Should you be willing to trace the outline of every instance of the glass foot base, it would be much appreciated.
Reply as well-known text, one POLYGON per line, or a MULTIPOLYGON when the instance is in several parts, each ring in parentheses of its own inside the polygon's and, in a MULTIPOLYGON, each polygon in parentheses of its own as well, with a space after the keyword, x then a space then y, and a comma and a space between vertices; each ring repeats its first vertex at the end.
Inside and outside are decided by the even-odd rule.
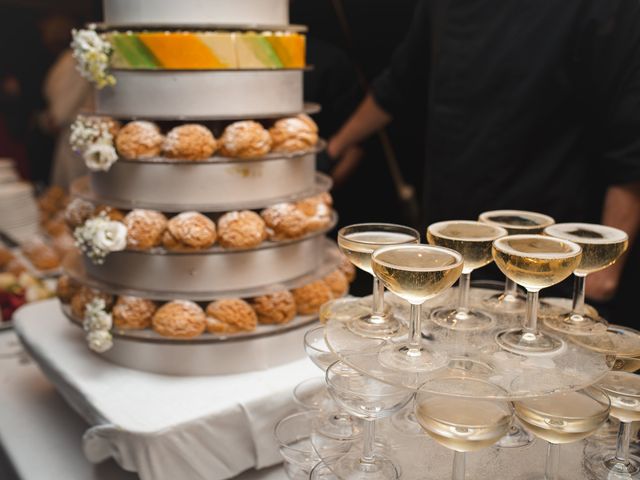
POLYGON ((535 437, 527 431, 520 425, 517 423, 513 423, 507 435, 501 438, 495 447, 502 448, 523 448, 529 446, 535 441, 535 437))
POLYGON ((487 309, 500 313, 523 313, 526 308, 526 297, 520 295, 500 293, 491 296, 483 300, 482 303, 487 309))
POLYGON ((325 415, 320 415, 318 419, 314 423, 317 434, 322 435, 331 439, 343 441, 346 440, 352 440, 360 437, 362 431, 359 420, 345 413, 336 411, 337 412, 331 412, 325 415))
POLYGON ((640 458, 631 455, 628 462, 624 463, 619 460, 610 452, 606 452, 595 456, 597 457, 585 460, 585 468, 598 479, 611 480, 633 480, 640 479, 640 458))
POLYGON ((564 316, 548 317, 544 319, 544 324, 550 329, 564 333, 574 335, 588 335, 601 334, 607 331, 607 324, 605 320, 600 318, 593 318, 589 316, 577 315, 566 315, 564 316))
POLYGON ((333 461, 327 460, 325 462, 338 478, 345 480, 397 480, 400 476, 398 467, 388 458, 376 453, 371 462, 364 462, 359 454, 351 453, 333 461))
POLYGON ((495 319, 490 315, 482 311, 475 309, 469 309, 465 311, 448 308, 440 308, 434 310, 431 314, 431 320, 436 324, 442 327, 454 330, 467 331, 479 330, 491 328, 495 325, 495 319))
POLYGON ((526 332, 522 329, 513 329, 501 332, 496 335, 496 341, 500 347, 513 353, 524 355, 544 355, 556 353, 562 349, 565 345, 564 341, 559 338, 540 331, 534 333, 530 332, 526 332))
POLYGON ((352 332, 360 336, 370 338, 389 338, 397 334, 402 327, 401 322, 389 313, 388 315, 382 316, 369 315, 356 318, 347 323, 347 328, 352 332))
POLYGON ((424 431, 418 422, 413 411, 413 405, 409 408, 405 408, 391 417, 391 424, 395 430, 406 436, 417 436, 424 437, 424 431))
POLYGON ((409 372, 425 372, 440 369, 448 364, 448 359, 447 355, 442 353, 433 351, 424 344, 418 349, 413 349, 407 344, 399 344, 391 343, 381 348, 378 359, 380 363, 387 368, 409 372))

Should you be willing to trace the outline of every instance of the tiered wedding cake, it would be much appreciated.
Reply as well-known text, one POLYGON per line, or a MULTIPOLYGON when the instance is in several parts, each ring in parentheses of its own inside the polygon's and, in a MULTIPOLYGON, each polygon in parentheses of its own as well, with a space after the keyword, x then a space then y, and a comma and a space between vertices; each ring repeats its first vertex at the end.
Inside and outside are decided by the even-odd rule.
POLYGON ((302 87, 305 64, 304 29, 288 25, 288 0, 105 0, 105 23, 75 32, 72 45, 81 73, 97 84, 96 113, 79 117, 72 129, 71 142, 91 172, 75 183, 66 217, 83 252, 68 260, 58 290, 65 314, 85 327, 89 347, 116 363, 138 369, 178 375, 228 373, 265 368, 302 356, 300 338, 305 326, 314 321, 322 302, 346 294, 352 274, 325 233, 335 225, 328 178, 315 172, 315 155, 322 146, 314 121, 306 115, 302 87))

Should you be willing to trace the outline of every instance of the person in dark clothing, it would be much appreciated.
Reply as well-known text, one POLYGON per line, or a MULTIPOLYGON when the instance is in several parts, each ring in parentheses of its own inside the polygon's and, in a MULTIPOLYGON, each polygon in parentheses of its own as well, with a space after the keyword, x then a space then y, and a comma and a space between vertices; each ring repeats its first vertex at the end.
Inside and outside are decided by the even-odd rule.
MULTIPOLYGON (((408 104, 421 105, 426 111, 426 154, 423 197, 423 215, 425 224, 444 219, 474 219, 484 210, 508 208, 538 211, 551 215, 558 221, 582 221, 607 224, 627 231, 632 245, 640 226, 640 27, 640 3, 632 0, 568 0, 561 2, 541 2, 534 0, 423 0, 418 4, 412 26, 386 71, 375 80, 372 90, 346 124, 330 141, 329 154, 336 158, 344 149, 392 121, 393 115, 408 104)), ((611 298, 618 287, 625 259, 612 267, 589 277, 587 296, 599 302, 611 298)))
MULTIPOLYGON (((322 135, 329 137, 334 135, 356 106, 361 98, 356 79, 356 73, 349 60, 348 56, 340 49, 330 43, 309 35, 307 39, 307 61, 314 67, 305 73, 304 80, 304 101, 319 104, 321 109, 314 117, 322 135)), ((339 162, 333 162, 326 156, 325 152, 320 152, 318 156, 318 169, 325 173, 330 173, 339 186, 358 164, 362 157, 362 149, 356 144, 343 151, 339 162)))

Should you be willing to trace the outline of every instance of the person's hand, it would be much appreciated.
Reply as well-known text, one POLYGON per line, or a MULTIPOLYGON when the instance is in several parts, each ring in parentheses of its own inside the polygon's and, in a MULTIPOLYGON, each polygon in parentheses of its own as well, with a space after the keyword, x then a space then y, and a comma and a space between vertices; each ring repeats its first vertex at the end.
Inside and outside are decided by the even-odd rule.
POLYGON ((586 282, 586 289, 585 293, 587 298, 599 302, 605 302, 611 299, 615 294, 618 287, 620 276, 619 270, 614 266, 598 272, 588 275, 586 282))
POLYGON ((344 184, 357 168, 361 161, 364 155, 362 148, 357 145, 347 148, 339 158, 335 160, 332 158, 334 165, 331 171, 331 176, 334 182, 334 185, 338 188, 344 184))
POLYGON ((340 143, 340 141, 337 136, 333 136, 329 141, 327 147, 327 153, 334 164, 341 156, 343 152, 343 148, 340 143))

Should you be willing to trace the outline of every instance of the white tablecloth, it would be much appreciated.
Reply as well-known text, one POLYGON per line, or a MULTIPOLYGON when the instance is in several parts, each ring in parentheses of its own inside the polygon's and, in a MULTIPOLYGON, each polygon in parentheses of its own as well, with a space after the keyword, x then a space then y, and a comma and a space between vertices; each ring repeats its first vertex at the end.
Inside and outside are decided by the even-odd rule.
POLYGON ((29 305, 16 313, 16 330, 27 348, 67 401, 92 427, 84 433, 83 448, 88 459, 96 463, 112 456, 125 470, 137 472, 142 479, 166 480, 182 478, 215 480, 232 477, 252 467, 261 468, 279 463, 280 459, 273 436, 273 427, 278 420, 294 410, 291 394, 293 387, 303 379, 320 374, 319 370, 307 359, 269 370, 238 375, 211 377, 171 377, 135 371, 111 364, 86 349, 82 331, 69 323, 60 311, 56 300, 29 305))

